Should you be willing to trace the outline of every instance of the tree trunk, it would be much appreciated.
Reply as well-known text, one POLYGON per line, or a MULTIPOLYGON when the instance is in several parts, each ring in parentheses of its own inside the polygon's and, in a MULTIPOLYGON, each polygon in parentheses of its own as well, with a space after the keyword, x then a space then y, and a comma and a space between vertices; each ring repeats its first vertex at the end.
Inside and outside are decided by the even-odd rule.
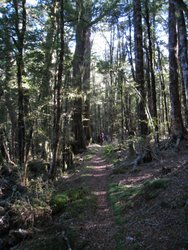
POLYGON ((159 141, 158 128, 158 122, 157 107, 156 88, 156 84, 154 71, 153 58, 153 48, 152 39, 151 28, 150 17, 149 13, 148 0, 145 0, 145 9, 146 15, 145 19, 147 28, 148 44, 148 54, 149 58, 148 59, 149 65, 149 70, 151 81, 151 102, 152 106, 151 113, 154 123, 155 135, 154 135, 157 142, 159 141))
POLYGON ((135 57, 136 77, 137 89, 139 93, 138 111, 139 125, 139 133, 144 136, 148 134, 148 129, 147 118, 145 108, 146 97, 145 90, 144 77, 143 56, 143 52, 142 25, 141 8, 141 4, 140 0, 134 0, 133 4, 134 20, 134 31, 135 51, 135 57))
POLYGON ((158 59, 158 63, 159 77, 161 86, 162 94, 164 105, 165 119, 166 121, 168 134, 170 135, 170 128, 168 112, 167 102, 167 98, 165 86, 164 74, 163 73, 162 61, 160 49, 158 43, 157 45, 157 49, 158 59))
POLYGON ((23 166, 25 159, 25 130, 24 111, 24 96, 22 82, 23 78, 24 66, 23 53, 24 45, 24 41, 26 29, 26 10, 25 6, 26 2, 25 0, 22 0, 21 4, 22 6, 22 11, 20 16, 18 4, 19 6, 19 4, 17 0, 13 1, 15 12, 15 27, 17 39, 17 42, 15 39, 15 44, 17 48, 18 51, 16 59, 17 67, 17 74, 18 94, 18 147, 19 153, 18 151, 19 157, 19 163, 21 167, 23 166))
MULTIPOLYGON (((77 153, 86 149, 86 140, 84 132, 83 121, 83 93, 82 95, 83 87, 83 81, 85 72, 84 61, 86 53, 86 47, 87 35, 90 29, 88 23, 84 20, 82 20, 78 15, 78 19, 76 29, 76 46, 73 61, 73 84, 75 91, 75 93, 76 97, 74 98, 73 117, 73 125, 74 141, 73 145, 74 149, 74 152, 77 153)), ((85 17, 85 8, 79 9, 82 7, 77 4, 77 11, 81 13, 78 14, 83 18, 85 17)))
MULTIPOLYGON (((185 20, 184 14, 182 10, 178 10, 178 29, 179 47, 179 54, 180 66, 182 78, 183 85, 183 89, 185 92, 186 101, 185 102, 185 113, 187 116, 188 110, 188 106, 187 108, 188 102, 188 54, 187 49, 188 51, 187 40, 187 34, 185 20)), ((188 117, 186 117, 186 123, 188 123, 188 117)))
POLYGON ((59 25, 60 23, 60 48, 58 64, 58 70, 57 83, 55 83, 54 90, 54 110, 53 129, 52 148, 52 159, 50 171, 50 176, 53 180, 56 176, 57 168, 57 157, 59 142, 61 126, 60 127, 61 113, 61 108, 62 110, 61 103, 61 96, 62 80, 64 61, 64 0, 60 0, 59 6, 60 10, 59 25))
POLYGON ((169 78, 170 82, 169 85, 170 91, 171 111, 171 118, 172 122, 171 127, 172 136, 175 138, 179 138, 183 137, 184 129, 181 112, 181 106, 179 94, 178 79, 178 67, 177 46, 177 36, 176 25, 175 6, 173 0, 169 0, 169 18, 168 22, 169 28, 169 78))
POLYGON ((84 70, 83 83, 83 87, 85 98, 86 99, 84 103, 84 119, 83 123, 84 127, 85 137, 88 145, 91 137, 90 118, 90 79, 90 74, 91 56, 91 43, 90 41, 91 31, 89 27, 86 33, 86 42, 85 46, 84 65, 84 70))

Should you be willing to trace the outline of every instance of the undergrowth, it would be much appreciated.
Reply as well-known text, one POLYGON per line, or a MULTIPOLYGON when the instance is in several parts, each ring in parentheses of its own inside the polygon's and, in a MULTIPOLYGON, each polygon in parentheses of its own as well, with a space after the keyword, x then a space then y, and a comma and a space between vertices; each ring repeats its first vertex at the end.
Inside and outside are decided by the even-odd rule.
POLYGON ((169 183, 169 179, 164 178, 162 179, 157 179, 150 181, 146 181, 145 183, 138 185, 133 186, 129 185, 125 185, 121 184, 113 183, 109 185, 109 197, 112 204, 113 210, 118 224, 121 224, 125 222, 125 219, 126 211, 134 207, 138 198, 143 197, 146 201, 152 199, 156 198, 162 190, 163 190, 167 187, 169 183))
POLYGON ((103 150, 104 156, 107 162, 114 163, 116 163, 118 159, 117 160, 117 155, 116 153, 117 149, 115 145, 111 144, 108 144, 104 146, 104 152, 103 150))
POLYGON ((51 202, 50 203, 52 207, 53 213, 64 212, 66 216, 71 218, 74 217, 82 217, 88 209, 94 212, 96 207, 96 197, 90 191, 87 187, 82 187, 78 188, 74 188, 58 193, 54 193, 52 196, 51 202))

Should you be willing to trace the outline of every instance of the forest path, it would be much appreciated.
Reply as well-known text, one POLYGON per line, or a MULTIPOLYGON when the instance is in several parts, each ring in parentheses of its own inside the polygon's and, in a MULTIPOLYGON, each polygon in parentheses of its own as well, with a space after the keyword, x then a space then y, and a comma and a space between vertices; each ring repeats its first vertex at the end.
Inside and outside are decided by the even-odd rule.
POLYGON ((80 225, 78 221, 77 229, 80 235, 80 241, 84 242, 85 241, 87 242, 83 249, 94 250, 116 250, 116 244, 115 237, 117 232, 117 228, 114 219, 113 213, 107 196, 108 182, 108 178, 111 172, 110 165, 106 163, 104 158, 102 157, 103 153, 103 147, 95 146, 91 146, 90 150, 92 154, 88 160, 83 160, 84 167, 77 176, 76 180, 80 180, 80 184, 89 187, 91 191, 96 197, 96 209, 94 214, 87 214, 87 218, 83 218, 83 219, 80 225))

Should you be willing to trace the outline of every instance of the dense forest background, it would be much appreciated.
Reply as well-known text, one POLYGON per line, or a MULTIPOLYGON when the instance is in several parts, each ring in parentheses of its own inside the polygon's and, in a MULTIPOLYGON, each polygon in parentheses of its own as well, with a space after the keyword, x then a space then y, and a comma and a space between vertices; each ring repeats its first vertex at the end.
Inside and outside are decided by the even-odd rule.
POLYGON ((188 120, 187 100, 188 96, 188 72, 187 37, 187 1, 177 1, 173 0, 165 1, 139 1, 117 1, 84 0, 72 1, 18 1, 0 1, 0 53, 1 57, 0 68, 1 77, 0 92, 0 134, 1 162, 5 160, 19 165, 25 179, 26 178, 28 161, 32 159, 42 159, 50 163, 50 175, 52 179, 56 176, 57 166, 62 165, 63 169, 71 167, 71 151, 78 153, 86 149, 88 143, 97 141, 100 131, 104 131, 109 141, 116 139, 123 144, 127 135, 133 133, 140 137, 153 139, 157 144, 162 139, 169 136, 177 141, 186 136, 186 128, 188 120))

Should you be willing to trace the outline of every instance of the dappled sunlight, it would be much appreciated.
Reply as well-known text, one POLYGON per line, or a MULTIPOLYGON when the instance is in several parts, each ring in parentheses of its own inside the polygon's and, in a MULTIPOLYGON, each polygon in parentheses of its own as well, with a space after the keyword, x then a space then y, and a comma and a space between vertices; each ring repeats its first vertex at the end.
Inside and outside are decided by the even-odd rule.
POLYGON ((92 192, 92 193, 97 196, 102 196, 103 194, 103 196, 107 194, 107 192, 105 191, 96 191, 92 192))
POLYGON ((119 184, 123 184, 124 186, 124 184, 128 185, 133 184, 131 185, 136 185, 141 183, 147 180, 152 178, 153 176, 153 174, 147 173, 145 175, 135 176, 129 176, 126 178, 125 178, 119 182, 119 184))
POLYGON ((97 159, 93 160, 92 164, 104 164, 105 166, 105 160, 100 158, 95 158, 97 159))
POLYGON ((96 174, 91 175, 94 177, 101 177, 107 175, 104 173, 99 173, 101 174, 96 173, 96 174))
POLYGON ((101 148, 101 145, 93 143, 89 145, 88 148, 93 148, 91 149, 96 148, 101 148))
POLYGON ((81 177, 92 177, 92 174, 90 174, 84 173, 86 174, 82 174, 81 177))

